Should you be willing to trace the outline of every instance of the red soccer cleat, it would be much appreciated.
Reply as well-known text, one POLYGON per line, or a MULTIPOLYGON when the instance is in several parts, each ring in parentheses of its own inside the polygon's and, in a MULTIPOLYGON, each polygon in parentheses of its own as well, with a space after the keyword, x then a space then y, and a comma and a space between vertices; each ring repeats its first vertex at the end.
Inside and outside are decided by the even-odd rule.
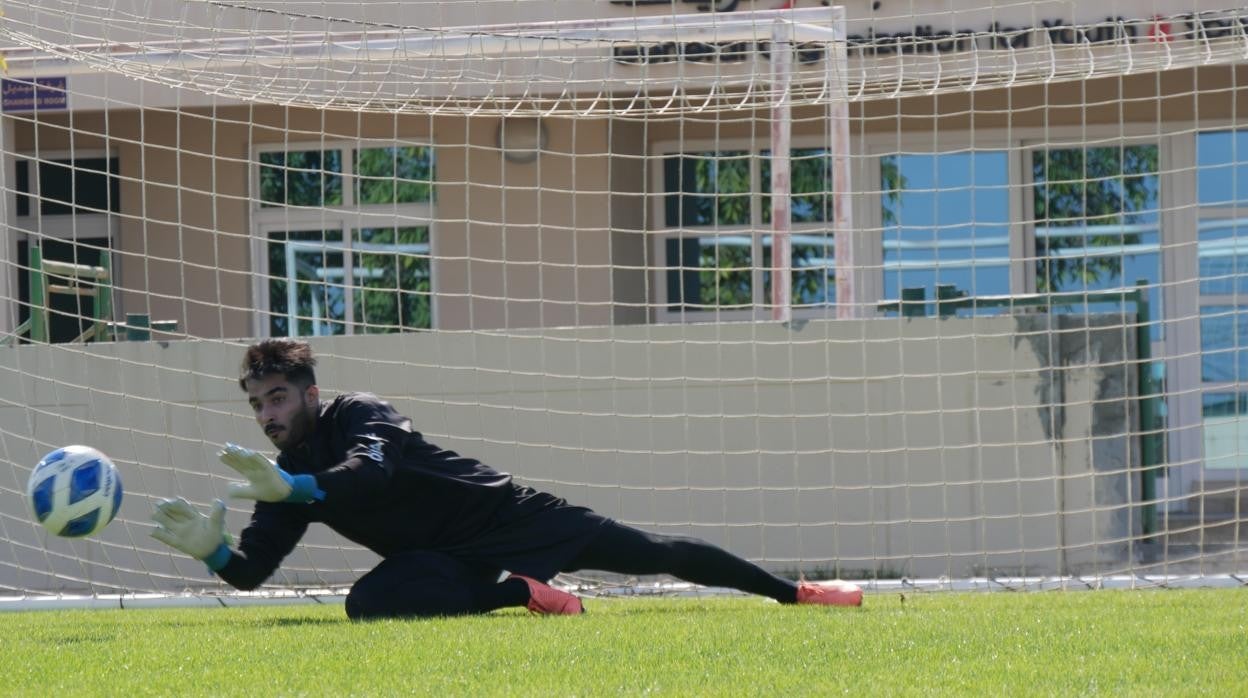
POLYGON ((809 582, 804 580, 799 583, 797 591, 797 603, 842 606, 861 606, 863 602, 863 591, 858 585, 840 580, 834 580, 819 582, 809 582))
POLYGON ((542 614, 561 614, 570 615, 584 613, 583 605, 580 599, 574 595, 554 588, 546 584, 531 578, 520 575, 512 574, 511 577, 524 581, 529 586, 530 598, 527 607, 531 612, 542 614))

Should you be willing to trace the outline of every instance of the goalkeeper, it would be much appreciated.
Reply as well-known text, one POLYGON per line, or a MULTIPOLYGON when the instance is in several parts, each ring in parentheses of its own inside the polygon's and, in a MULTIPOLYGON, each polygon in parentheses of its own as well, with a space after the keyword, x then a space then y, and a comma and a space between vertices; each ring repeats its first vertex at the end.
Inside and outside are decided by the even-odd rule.
POLYGON ((391 405, 367 393, 349 393, 321 402, 314 371, 316 361, 307 342, 271 338, 247 348, 239 380, 261 429, 280 453, 275 463, 261 454, 230 444, 220 454, 221 460, 247 480, 230 486, 230 496, 255 500, 255 509, 234 550, 229 547, 224 529, 224 505, 218 500, 207 516, 180 499, 161 501, 153 515, 155 539, 206 563, 217 576, 238 589, 249 590, 261 585, 289 554, 312 523, 322 523, 384 558, 376 567, 357 580, 345 601, 350 619, 471 614, 520 605, 542 614, 582 613, 581 599, 545 583, 561 571, 591 569, 635 575, 666 574, 701 585, 728 587, 790 603, 861 605, 862 589, 847 582, 793 583, 700 539, 653 534, 632 528, 546 493, 514 483, 510 475, 427 442, 391 405))

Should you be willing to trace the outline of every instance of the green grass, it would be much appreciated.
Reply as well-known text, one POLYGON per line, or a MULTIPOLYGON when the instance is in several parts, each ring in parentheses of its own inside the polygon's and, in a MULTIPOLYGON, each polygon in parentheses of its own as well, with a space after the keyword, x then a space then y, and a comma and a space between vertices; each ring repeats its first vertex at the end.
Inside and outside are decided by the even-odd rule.
POLYGON ((0 695, 394 695, 674 695, 977 694, 1248 695, 1248 589, 969 594, 869 595, 863 609, 788 607, 751 598, 590 600, 582 617, 532 617, 517 611, 478 617, 419 621, 347 622, 341 606, 307 606, 96 611, 41 611, 0 613, 0 695))

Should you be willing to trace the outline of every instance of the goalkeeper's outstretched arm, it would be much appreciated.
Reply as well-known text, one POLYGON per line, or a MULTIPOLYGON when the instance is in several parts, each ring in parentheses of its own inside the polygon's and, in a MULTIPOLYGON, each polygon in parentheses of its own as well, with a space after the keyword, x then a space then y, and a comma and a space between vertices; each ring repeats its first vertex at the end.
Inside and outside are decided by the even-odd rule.
POLYGON ((152 533, 152 537, 204 563, 211 571, 233 587, 244 591, 254 589, 268 579, 301 538, 308 525, 306 521, 294 515, 291 505, 257 503, 251 522, 242 532, 237 549, 232 549, 224 525, 225 506, 219 499, 206 516, 181 498, 159 502, 151 518, 158 526, 152 533))

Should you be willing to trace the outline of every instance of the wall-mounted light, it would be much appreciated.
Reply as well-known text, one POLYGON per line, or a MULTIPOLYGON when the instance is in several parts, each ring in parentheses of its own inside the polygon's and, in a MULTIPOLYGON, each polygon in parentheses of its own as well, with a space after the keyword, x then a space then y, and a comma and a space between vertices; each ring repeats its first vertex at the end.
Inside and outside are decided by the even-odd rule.
POLYGON ((531 163, 537 159, 541 150, 546 146, 548 137, 546 126, 539 118, 504 118, 500 122, 496 137, 497 146, 507 161, 514 163, 531 163))

